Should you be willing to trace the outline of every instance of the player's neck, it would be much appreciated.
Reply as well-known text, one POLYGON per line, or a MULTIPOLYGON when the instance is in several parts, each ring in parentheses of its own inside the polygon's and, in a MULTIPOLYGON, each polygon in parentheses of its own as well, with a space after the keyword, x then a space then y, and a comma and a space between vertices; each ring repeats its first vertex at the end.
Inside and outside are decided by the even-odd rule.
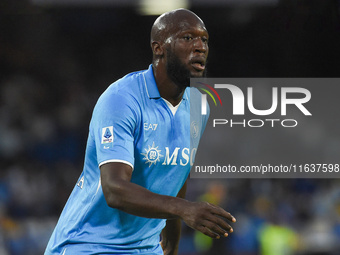
POLYGON ((165 69, 163 71, 160 65, 159 65, 153 69, 154 75, 159 92, 161 97, 167 100, 168 101, 174 106, 178 105, 182 99, 185 89, 186 88, 181 88, 172 81, 168 76, 165 69))

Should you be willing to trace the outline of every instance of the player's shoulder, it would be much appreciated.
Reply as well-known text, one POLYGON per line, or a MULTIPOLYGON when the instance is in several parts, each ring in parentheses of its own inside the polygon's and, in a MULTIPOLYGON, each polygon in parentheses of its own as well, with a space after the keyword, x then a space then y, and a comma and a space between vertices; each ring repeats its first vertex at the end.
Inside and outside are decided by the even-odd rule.
POLYGON ((142 88, 141 84, 143 80, 142 75, 143 71, 133 72, 128 74, 109 85, 107 89, 103 92, 99 98, 97 103, 108 102, 115 104, 118 104, 129 101, 138 101, 142 94, 142 88))
POLYGON ((138 72, 133 72, 128 74, 114 82, 104 91, 103 95, 127 94, 138 94, 138 93, 140 89, 140 85, 143 80, 142 79, 142 75, 143 71, 136 71, 138 72))
POLYGON ((209 116, 210 109, 209 105, 207 101, 205 101, 205 106, 203 106, 203 102, 204 100, 202 97, 203 94, 202 93, 198 88, 194 87, 190 87, 186 88, 185 96, 190 100, 190 110, 191 114, 194 114, 201 115, 201 111, 202 107, 206 107, 209 116))
POLYGON ((201 94, 201 92, 195 87, 187 87, 186 91, 187 90, 192 96, 200 96, 201 94))
POLYGON ((139 71, 128 74, 114 82, 104 91, 98 99, 96 104, 94 108, 93 115, 96 118, 107 114, 110 115, 118 114, 126 116, 133 116, 137 118, 141 113, 141 108, 140 104, 142 95, 143 97, 141 82, 142 78, 140 77, 143 71, 139 71))
POLYGON ((185 93, 189 100, 192 101, 201 100, 201 97, 202 93, 195 87, 187 87, 185 93))

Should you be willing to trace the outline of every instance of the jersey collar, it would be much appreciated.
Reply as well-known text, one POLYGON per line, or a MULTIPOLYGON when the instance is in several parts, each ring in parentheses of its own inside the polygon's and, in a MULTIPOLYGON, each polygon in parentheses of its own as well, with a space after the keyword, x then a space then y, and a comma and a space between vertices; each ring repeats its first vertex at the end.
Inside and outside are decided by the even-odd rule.
MULTIPOLYGON (((154 76, 153 71, 152 64, 150 64, 148 70, 147 70, 143 73, 144 83, 148 97, 151 99, 156 99, 161 98, 158 89, 154 76)), ((183 96, 183 99, 187 100, 188 98, 188 89, 186 89, 183 96)))

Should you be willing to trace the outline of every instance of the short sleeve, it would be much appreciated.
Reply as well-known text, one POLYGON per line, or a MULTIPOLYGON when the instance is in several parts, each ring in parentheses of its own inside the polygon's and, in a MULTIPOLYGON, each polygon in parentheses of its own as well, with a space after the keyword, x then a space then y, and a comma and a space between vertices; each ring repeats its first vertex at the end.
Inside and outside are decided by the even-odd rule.
POLYGON ((128 164, 133 168, 134 164, 134 134, 138 120, 137 108, 135 103, 126 96, 115 94, 108 95, 102 95, 99 99, 94 109, 90 127, 90 134, 92 135, 95 142, 98 165, 100 166, 106 163, 113 162, 120 162, 128 164))

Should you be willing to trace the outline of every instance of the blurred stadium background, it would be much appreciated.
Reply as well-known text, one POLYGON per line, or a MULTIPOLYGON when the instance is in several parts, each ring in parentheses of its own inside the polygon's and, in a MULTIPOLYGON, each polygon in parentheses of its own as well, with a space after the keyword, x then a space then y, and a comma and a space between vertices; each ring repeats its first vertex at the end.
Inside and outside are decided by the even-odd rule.
MULTIPOLYGON (((59 215, 82 169, 87 131, 92 109, 98 97, 110 83, 130 72, 147 68, 151 60, 151 51, 149 47, 149 31, 157 13, 165 11, 156 8, 177 8, 169 3, 189 8, 198 14, 205 22, 211 37, 210 42, 209 77, 339 77, 340 67, 340 41, 339 0, 201 0, 182 1, 120 0, 34 0, 30 1, 2 0, 0 4, 0 221, 0 255, 31 255, 42 254, 59 215)), ((320 180, 302 179, 223 179, 217 180, 193 179, 189 182, 188 199, 209 201, 223 206, 237 217, 238 221, 234 226, 235 232, 225 239, 214 242, 184 226, 179 255, 214 254, 251 255, 325 254, 330 255, 340 254, 340 181, 327 179, 320 180)))

